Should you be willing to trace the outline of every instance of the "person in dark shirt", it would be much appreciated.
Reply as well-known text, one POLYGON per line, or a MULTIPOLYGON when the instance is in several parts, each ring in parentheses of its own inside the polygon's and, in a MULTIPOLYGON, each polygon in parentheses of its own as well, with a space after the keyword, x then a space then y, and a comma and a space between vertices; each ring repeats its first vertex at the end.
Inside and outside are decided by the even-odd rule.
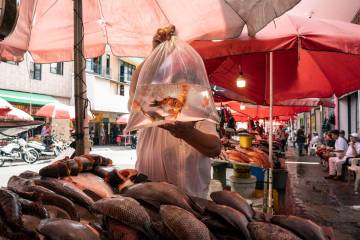
POLYGON ((296 141, 298 146, 299 156, 304 156, 303 151, 304 146, 306 138, 305 135, 304 128, 302 125, 298 130, 296 134, 296 141))

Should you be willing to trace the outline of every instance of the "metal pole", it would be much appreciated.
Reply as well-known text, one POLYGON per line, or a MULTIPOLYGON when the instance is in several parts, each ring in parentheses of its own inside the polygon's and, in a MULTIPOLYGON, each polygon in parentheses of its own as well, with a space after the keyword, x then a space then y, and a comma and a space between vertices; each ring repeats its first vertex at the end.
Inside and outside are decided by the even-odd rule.
MULTIPOLYGON (((273 156, 273 52, 270 52, 269 55, 270 60, 269 63, 270 63, 269 70, 269 81, 270 87, 269 85, 270 95, 269 93, 270 100, 270 104, 269 119, 270 123, 269 140, 269 161, 272 162, 273 156)), ((267 206, 268 206, 267 212, 272 214, 272 168, 271 168, 267 171, 269 171, 268 176, 268 185, 269 183, 268 192, 268 199, 267 197, 268 202, 267 206)))
POLYGON ((74 0, 74 86, 75 108, 75 123, 76 155, 81 155, 89 152, 90 148, 89 141, 88 125, 87 106, 86 82, 85 73, 84 43, 83 13, 82 0, 74 0))

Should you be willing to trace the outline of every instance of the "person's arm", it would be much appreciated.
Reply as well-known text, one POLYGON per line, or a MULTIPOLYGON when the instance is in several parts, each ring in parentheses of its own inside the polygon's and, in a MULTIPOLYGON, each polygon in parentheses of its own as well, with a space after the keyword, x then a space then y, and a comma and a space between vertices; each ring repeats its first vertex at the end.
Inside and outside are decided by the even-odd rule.
POLYGON ((217 135, 209 134, 205 133, 195 128, 193 122, 191 123, 176 122, 175 124, 167 124, 160 126, 160 127, 169 131, 174 137, 182 139, 187 143, 206 156, 211 157, 215 157, 219 155, 221 151, 221 144, 220 140, 217 135))

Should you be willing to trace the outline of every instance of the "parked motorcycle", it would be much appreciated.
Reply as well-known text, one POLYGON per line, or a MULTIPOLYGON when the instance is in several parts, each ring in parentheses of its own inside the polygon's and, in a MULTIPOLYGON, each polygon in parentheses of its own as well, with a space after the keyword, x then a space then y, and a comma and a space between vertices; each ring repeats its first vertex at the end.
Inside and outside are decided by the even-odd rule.
POLYGON ((28 142, 27 145, 28 146, 35 149, 38 153, 40 156, 44 156, 51 157, 57 156, 60 154, 63 147, 62 144, 58 143, 55 139, 54 137, 49 137, 45 139, 44 140, 43 142, 31 141, 28 142))
POLYGON ((22 160, 30 164, 34 163, 39 159, 39 155, 37 151, 33 148, 27 146, 27 142, 23 139, 19 138, 14 138, 6 145, 0 148, 0 167, 4 165, 5 162, 12 162, 16 160, 22 160))

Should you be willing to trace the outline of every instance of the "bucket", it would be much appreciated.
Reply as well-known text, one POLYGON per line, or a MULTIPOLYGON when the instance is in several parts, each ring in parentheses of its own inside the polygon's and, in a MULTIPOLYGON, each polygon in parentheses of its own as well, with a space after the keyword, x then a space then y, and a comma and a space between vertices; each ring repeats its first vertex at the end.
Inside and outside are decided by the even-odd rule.
POLYGON ((241 178, 250 178, 251 174, 250 170, 250 166, 246 166, 237 164, 233 164, 233 169, 234 177, 241 178))
POLYGON ((238 178, 234 176, 230 176, 230 179, 231 191, 239 193, 242 196, 246 198, 250 198, 254 197, 255 191, 256 181, 256 177, 251 175, 251 177, 249 178, 238 178))
POLYGON ((239 136, 240 146, 242 148, 250 148, 252 145, 252 137, 249 135, 244 134, 239 136))

